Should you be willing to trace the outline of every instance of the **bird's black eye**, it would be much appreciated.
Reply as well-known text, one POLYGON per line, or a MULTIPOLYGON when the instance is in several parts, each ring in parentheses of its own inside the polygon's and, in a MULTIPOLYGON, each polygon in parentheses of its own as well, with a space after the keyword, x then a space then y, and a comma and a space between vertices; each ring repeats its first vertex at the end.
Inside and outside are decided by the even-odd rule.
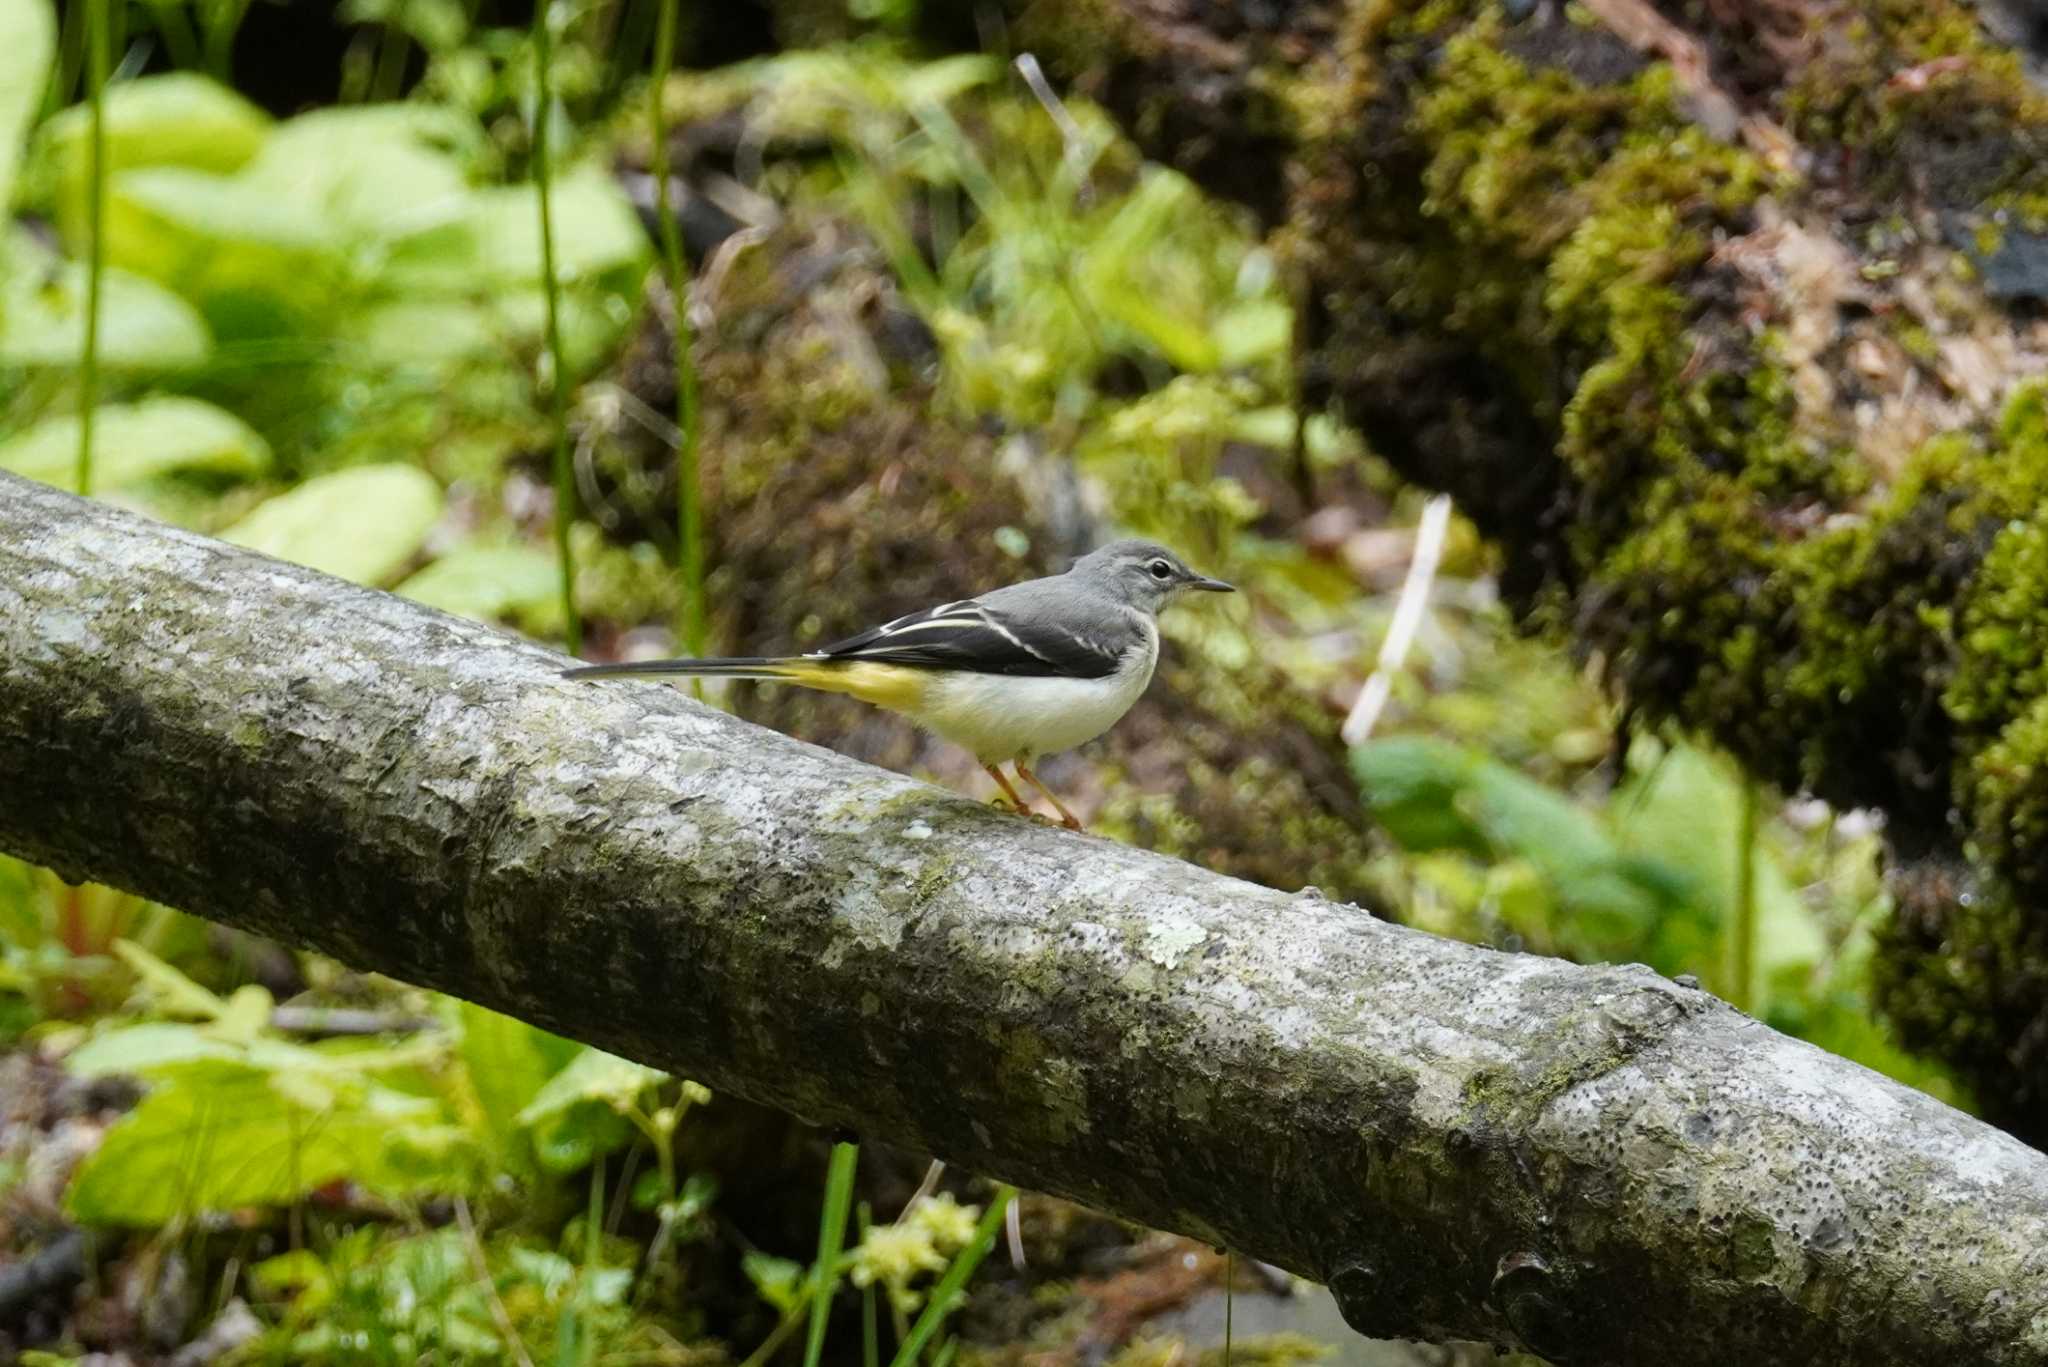
POLYGON ((1147 567, 1152 577, 1158 580, 1166 580, 1172 576, 1172 568, 1168 562, 1162 559, 1155 559, 1147 567))

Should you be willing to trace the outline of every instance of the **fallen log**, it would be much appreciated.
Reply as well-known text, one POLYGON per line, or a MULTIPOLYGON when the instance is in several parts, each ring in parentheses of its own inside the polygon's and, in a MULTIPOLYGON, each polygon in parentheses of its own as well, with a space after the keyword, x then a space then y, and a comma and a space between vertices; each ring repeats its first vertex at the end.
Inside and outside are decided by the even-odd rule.
POLYGON ((471 999, 792 1113, 929 1151, 956 1164, 1209 1240, 1330 1283, 1351 1323, 1371 1335, 1518 1343, 1558 1361, 1595 1363, 2048 1364, 2048 1157, 1919 1093, 1769 1030, 1702 992, 1637 967, 1583 967, 1445 941, 1309 895, 1285 895, 1121 845, 1034 824, 719 714, 661 686, 580 686, 559 679, 562 656, 495 631, 3 475, 0 482, 0 849, 471 999))

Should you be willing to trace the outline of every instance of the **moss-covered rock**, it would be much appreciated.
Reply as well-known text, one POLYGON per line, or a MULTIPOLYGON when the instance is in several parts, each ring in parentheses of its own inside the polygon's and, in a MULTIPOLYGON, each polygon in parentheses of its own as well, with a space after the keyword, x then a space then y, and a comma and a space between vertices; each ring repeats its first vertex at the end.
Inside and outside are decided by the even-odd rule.
MULTIPOLYGON (((2048 1094, 2048 1057, 2011 1033, 2041 1027, 2012 1005, 2011 982, 2031 982, 2048 905, 2048 533, 2048 415, 2029 378, 2042 350, 2036 326, 1981 280, 2009 235, 2048 216, 2048 100, 1962 0, 1575 3, 1528 0, 1378 0, 1278 8, 1262 21, 1195 5, 1076 5, 1110 51, 1065 47, 1069 72, 1129 108, 1266 96, 1282 112, 1285 159, 1259 158, 1272 127, 1234 141, 1264 178, 1207 177, 1269 215, 1303 285, 1304 386, 1310 402, 1333 402, 1410 479, 1446 490, 1508 553, 1504 587, 1529 620, 1569 633, 1639 713, 1704 730, 1773 782, 1845 805, 1883 807, 1898 857, 1966 859, 2026 933, 1993 935, 1981 906, 1951 906, 1947 933, 1894 935, 1889 1001, 1910 1035, 1961 1065, 1987 1098, 2048 1094), (2000 983, 1949 960, 1995 941, 2000 983), (1931 1001, 1972 1026, 1932 1031, 1931 1001)), ((1157 155, 1196 165, 1157 111, 1132 127, 1157 155)), ((1234 130, 1220 117, 1203 126, 1200 159, 1221 159, 1234 130)), ((1053 34, 1061 6, 1040 0, 1030 41, 1053 34)), ((2034 1139, 2048 1138, 2038 1112, 2006 1109, 2034 1139)))

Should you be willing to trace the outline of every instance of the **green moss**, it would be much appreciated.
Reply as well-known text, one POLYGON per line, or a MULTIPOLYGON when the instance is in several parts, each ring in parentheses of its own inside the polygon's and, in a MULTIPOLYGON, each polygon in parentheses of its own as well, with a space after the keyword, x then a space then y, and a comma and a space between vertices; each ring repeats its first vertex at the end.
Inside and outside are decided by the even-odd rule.
POLYGON ((1987 1119, 2022 1134, 2048 1134, 2048 924, 2029 914, 2010 887, 1983 879, 1960 862, 1916 859, 1897 866, 1889 880, 1897 907, 1893 919, 1880 932, 1881 952, 1872 960, 1877 1003, 1905 1046, 1946 1060, 1972 1085, 1987 1119))
MULTIPOLYGON (((1897 847, 1941 847, 1963 835, 2019 898, 2048 895, 2048 538, 2048 387, 2020 394, 1995 432, 1961 430, 1929 440, 1898 469, 1862 458, 1849 395, 1814 397, 1813 378, 1849 373, 1752 318, 1759 285, 1720 254, 1731 239, 1770 253, 1753 211, 1770 194, 1799 222, 1806 186, 1705 132, 1667 63, 1635 67, 1602 25, 1515 26, 1493 5, 1381 0, 1357 9, 1347 40, 1346 109, 1319 117, 1320 141, 1304 150, 1292 250, 1328 302, 1315 357, 1351 413, 1403 471, 1445 487, 1503 482, 1516 455, 1534 464, 1514 503, 1489 487, 1471 502, 1511 546, 1528 548, 1538 613, 1593 652, 1633 709, 1707 731, 1780 786, 1888 810, 1897 847)), ((1938 332, 1980 330, 1986 305, 1969 283, 1901 250, 1909 205, 2007 211, 2021 227, 2048 218, 2048 102, 1959 0, 1878 0, 1817 13, 1810 48, 1777 51, 1689 6, 1691 24, 1729 71, 1743 71, 1796 141, 1836 168, 1828 202, 1868 206, 1864 286, 1912 271, 1929 308, 1880 312, 1876 326, 1923 365, 1939 366, 1938 332)), ((2006 937, 1990 955, 2012 965, 2027 953, 2006 937)))

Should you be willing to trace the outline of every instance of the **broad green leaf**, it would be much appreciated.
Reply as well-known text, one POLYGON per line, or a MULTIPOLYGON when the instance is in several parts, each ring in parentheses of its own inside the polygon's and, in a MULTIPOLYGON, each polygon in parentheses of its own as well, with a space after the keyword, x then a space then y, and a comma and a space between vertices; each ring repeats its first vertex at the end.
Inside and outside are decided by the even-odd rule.
POLYGON ((418 1165, 420 1137, 431 1136, 429 1147, 442 1139, 439 1108, 431 1101, 365 1083, 331 1094, 330 1104, 316 1109, 277 1087, 271 1070, 247 1063, 207 1058, 175 1068, 132 1112, 108 1130, 100 1147, 74 1174, 65 1205, 74 1218, 91 1223, 153 1227, 193 1213, 289 1203, 330 1182, 345 1177, 382 1193, 460 1189, 467 1181, 467 1163, 452 1159, 423 1171, 418 1165))
POLYGON ((47 84, 55 52, 56 24, 50 0, 0 0, 0 216, 11 207, 13 186, 21 150, 47 84))
MULTIPOLYGON (((577 171, 563 177, 552 189, 551 197, 558 278, 569 281, 644 264, 650 254, 650 243, 634 209, 610 177, 591 171, 577 171)), ((479 265, 489 277, 502 281, 525 282, 540 280, 541 264, 537 193, 527 186, 483 190, 475 193, 473 211, 479 265)))
POLYGON ((216 1020, 226 1012, 226 1003, 218 996, 133 941, 117 938, 112 947, 115 953, 136 974, 141 986, 149 993, 156 1008, 167 1015, 203 1020, 216 1020))
POLYGON ((483 1123, 500 1157, 523 1162, 529 1153, 518 1116, 536 1097, 546 1082, 576 1055, 581 1046, 523 1021, 465 1001, 454 1003, 461 1033, 460 1056, 482 1112, 483 1123))
POLYGON ((368 364, 432 364, 463 360, 493 351, 504 352, 506 331, 489 302, 451 297, 405 298, 364 308, 344 321, 345 335, 368 364))
MULTIPOLYGON (((88 276, 83 265, 56 256, 24 231, 6 237, 6 258, 0 264, 0 364, 23 366, 75 365, 83 348, 88 276)), ((192 366, 204 359, 212 343, 204 320, 185 300, 147 278, 111 267, 102 276, 98 346, 102 367, 167 369, 192 366)))
POLYGON ((631 1107, 646 1089, 667 1079, 666 1073, 587 1046, 547 1082, 517 1116, 518 1123, 529 1126, 583 1102, 600 1102, 619 1110, 631 1107))
POLYGON ((151 1022, 120 1028, 96 1036, 66 1055, 65 1066, 76 1075, 90 1077, 114 1074, 145 1075, 164 1067, 208 1058, 237 1062, 243 1055, 236 1047, 212 1036, 196 1025, 165 1022, 151 1022))
POLYGON ((621 1112, 631 1107, 646 1088, 665 1079, 666 1074, 587 1046, 553 1077, 517 1115, 517 1122, 528 1130, 537 1158, 545 1169, 559 1173, 574 1171, 624 1143, 630 1133, 621 1112))
POLYGON ((1481 858, 1519 858, 1537 871, 1572 922, 1571 931, 1594 952, 1622 952, 1684 898, 1685 884, 1680 872, 1623 849, 1608 831, 1600 815, 1478 751, 1426 737, 1402 736, 1373 741, 1353 751, 1352 760, 1375 817, 1396 840, 1415 852, 1451 849, 1481 858))
MULTIPOLYGON (((178 470, 206 470, 239 475, 261 474, 270 464, 270 452, 262 437, 235 416, 202 401, 179 397, 158 397, 131 404, 104 404, 96 410, 93 439, 95 483, 102 490, 116 489, 178 470)), ((46 418, 0 444, 0 469, 60 486, 71 483, 79 441, 80 420, 75 414, 46 418)))
MULTIPOLYGON (((1681 871, 1697 891, 1698 898, 1722 929, 1732 926, 1738 889, 1741 780, 1723 762, 1695 747, 1679 744, 1647 764, 1617 791, 1610 805, 1623 846, 1681 871)), ((1826 954, 1825 937, 1772 851, 1759 839, 1752 858, 1752 891, 1757 918, 1756 966, 1760 985, 1767 985, 1783 972, 1810 969, 1826 954)))
POLYGON ((559 588, 555 558, 534 546, 508 546, 466 546, 440 558, 400 584, 395 592, 430 606, 482 621, 494 621, 518 610, 549 604, 559 588))
POLYGON ((336 1085, 347 1086, 360 1076, 415 1066, 433 1043, 426 1039, 390 1048, 351 1046, 345 1050, 329 1045, 307 1045, 250 1033, 249 1024, 261 1007, 263 1018, 257 1029, 268 1025, 269 993, 258 997, 244 989, 221 1008, 226 1019, 212 1018, 205 1025, 155 1021, 115 1028, 98 1034, 65 1056, 66 1068, 82 1077, 118 1073, 151 1076, 196 1059, 222 1059, 243 1062, 289 1078, 288 1085, 306 1084, 309 1096, 329 1097, 336 1085))
POLYGON ((259 506, 221 536, 229 542, 361 583, 383 583, 415 555, 442 510, 442 493, 433 478, 415 466, 394 463, 353 468, 318 477, 259 506))
POLYGON ((280 125, 237 179, 239 186, 289 203, 316 218, 328 240, 338 244, 405 237, 464 220, 472 208, 472 198, 460 163, 425 140, 433 125, 423 125, 416 107, 394 105, 319 110, 302 114, 280 125))
POLYGON ((594 1161, 623 1147, 633 1134, 626 1119, 610 1107, 596 1102, 582 1102, 543 1119, 526 1130, 535 1158, 542 1170, 560 1176, 589 1167, 594 1161))
POLYGON ((345 302, 349 263, 328 226, 312 208, 237 177, 167 166, 138 168, 115 176, 109 188, 105 225, 107 262, 161 283, 197 305, 219 338, 263 337, 304 330, 345 302))
MULTIPOLYGON (((141 78, 109 85, 104 101, 107 170, 112 173, 145 166, 177 166, 223 174, 236 170, 256 154, 272 126, 269 117, 234 91, 204 76, 181 72, 141 78)), ((82 244, 85 237, 85 206, 89 156, 90 111, 83 103, 64 110, 46 122, 37 141, 36 160, 44 207, 54 207, 67 243, 82 244)))
POLYGON ((1485 836, 1458 800, 1469 785, 1477 761, 1473 751, 1425 736, 1394 736, 1376 740, 1352 750, 1351 763, 1376 822, 1406 849, 1419 854, 1449 848, 1480 857, 1491 852, 1485 836))

